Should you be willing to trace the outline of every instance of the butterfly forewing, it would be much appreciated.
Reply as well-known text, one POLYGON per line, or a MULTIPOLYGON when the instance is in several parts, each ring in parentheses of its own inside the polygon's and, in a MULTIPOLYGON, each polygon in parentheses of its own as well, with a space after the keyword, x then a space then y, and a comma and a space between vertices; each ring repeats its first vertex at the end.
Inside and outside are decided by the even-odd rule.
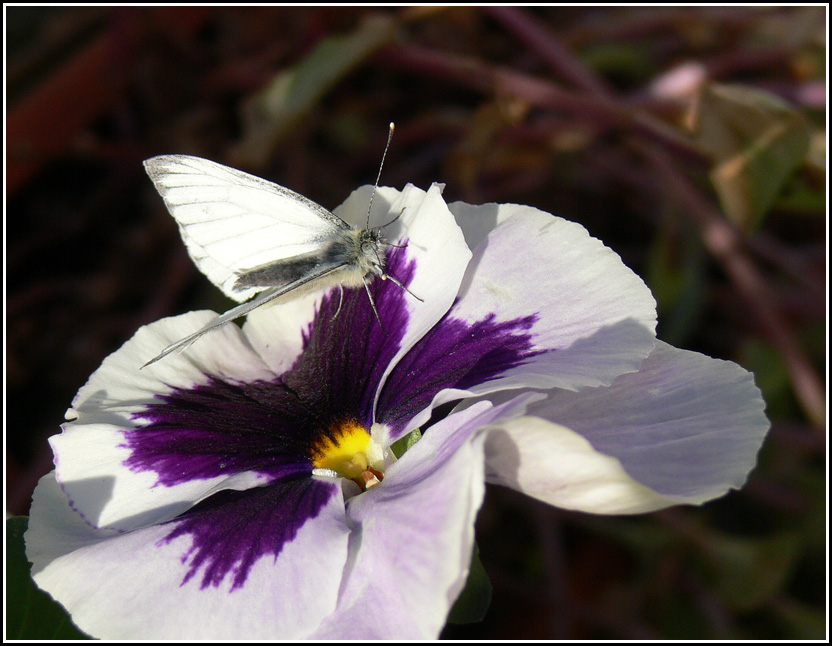
POLYGON ((388 278, 406 290, 404 285, 384 272, 385 252, 390 246, 377 229, 358 229, 306 198, 285 188, 262 179, 202 158, 183 155, 162 155, 143 162, 147 172, 177 223, 189 253, 199 269, 230 298, 242 302, 260 292, 257 297, 226 312, 201 329, 170 345, 144 365, 149 366, 173 352, 181 351, 206 334, 264 305, 299 296, 329 286, 352 287, 364 287, 376 316, 380 320, 367 282, 375 277, 388 278))
POLYGON ((163 155, 144 161, 147 172, 177 223, 189 253, 199 269, 230 298, 242 302, 265 287, 240 287, 237 279, 252 269, 266 264, 312 253, 321 248, 321 242, 335 238, 352 227, 322 207, 304 197, 285 188, 262 179, 202 158, 183 155, 163 155))

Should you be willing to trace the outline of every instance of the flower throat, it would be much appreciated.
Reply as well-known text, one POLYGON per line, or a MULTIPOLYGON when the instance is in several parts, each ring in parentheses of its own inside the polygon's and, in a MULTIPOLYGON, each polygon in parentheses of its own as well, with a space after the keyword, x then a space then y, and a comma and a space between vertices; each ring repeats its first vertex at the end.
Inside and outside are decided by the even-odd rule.
POLYGON ((383 480, 385 464, 382 447, 373 438, 370 432, 354 419, 347 419, 335 423, 328 429, 328 433, 312 448, 313 465, 317 469, 332 471, 355 482, 364 491, 377 485, 383 480))

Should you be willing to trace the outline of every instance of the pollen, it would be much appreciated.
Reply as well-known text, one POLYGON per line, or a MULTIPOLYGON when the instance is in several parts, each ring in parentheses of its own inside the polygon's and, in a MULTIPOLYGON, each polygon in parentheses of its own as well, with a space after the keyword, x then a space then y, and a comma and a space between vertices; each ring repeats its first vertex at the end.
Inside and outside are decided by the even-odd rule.
POLYGON ((379 483, 383 478, 384 461, 381 448, 373 439, 370 432, 356 420, 346 420, 336 424, 316 447, 313 452, 313 466, 318 469, 328 469, 355 482, 364 490, 371 488, 379 483))

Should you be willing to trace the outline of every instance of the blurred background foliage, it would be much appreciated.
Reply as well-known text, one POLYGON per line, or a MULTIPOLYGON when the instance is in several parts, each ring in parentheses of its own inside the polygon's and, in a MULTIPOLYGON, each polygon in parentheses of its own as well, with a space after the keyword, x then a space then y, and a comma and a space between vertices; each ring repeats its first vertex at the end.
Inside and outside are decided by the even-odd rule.
POLYGON ((753 371, 767 401, 772 428, 746 488, 700 508, 676 508, 639 517, 599 517, 553 509, 509 490, 490 487, 477 524, 480 557, 494 586, 493 603, 481 624, 449 625, 443 636, 462 639, 821 639, 827 633, 826 372, 827 363, 826 70, 826 7, 368 7, 136 8, 7 6, 6 505, 10 514, 26 514, 34 484, 52 465, 46 438, 55 433, 74 395, 104 358, 143 325, 164 316, 207 307, 223 312, 229 303, 192 267, 171 219, 143 172, 141 160, 163 152, 197 154, 267 177, 333 209, 357 186, 373 182, 390 121, 398 126, 381 180, 386 185, 446 183, 446 200, 522 202, 582 223, 648 282, 659 302, 659 337, 675 345, 737 362, 753 371))

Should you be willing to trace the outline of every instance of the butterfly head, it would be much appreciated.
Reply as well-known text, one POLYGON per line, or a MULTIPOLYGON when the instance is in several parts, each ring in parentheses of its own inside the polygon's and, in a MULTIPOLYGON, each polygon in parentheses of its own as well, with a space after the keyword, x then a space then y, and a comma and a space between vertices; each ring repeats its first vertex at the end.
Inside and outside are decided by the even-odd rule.
POLYGON ((357 232, 356 237, 356 247, 358 264, 365 276, 371 274, 378 276, 385 277, 385 272, 386 252, 390 245, 382 235, 378 229, 364 229, 357 232))

